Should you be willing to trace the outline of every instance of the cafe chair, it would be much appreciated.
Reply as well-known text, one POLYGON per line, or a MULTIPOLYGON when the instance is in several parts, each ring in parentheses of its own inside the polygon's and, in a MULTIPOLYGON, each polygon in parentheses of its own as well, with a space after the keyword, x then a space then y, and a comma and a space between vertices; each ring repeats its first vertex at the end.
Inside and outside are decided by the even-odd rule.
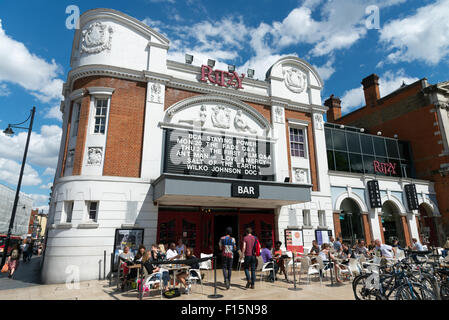
POLYGON ((312 275, 316 275, 320 276, 320 271, 316 268, 320 266, 319 265, 318 263, 311 265, 310 260, 308 257, 303 257, 301 258, 300 259, 300 264, 301 264, 300 268, 299 277, 299 281, 301 281, 301 274, 303 274, 303 273, 307 275, 307 280, 309 284, 310 282, 310 276, 312 275))
POLYGON ((257 262, 257 266, 255 271, 258 272, 262 271, 263 265, 264 265, 263 258, 261 256, 257 256, 256 258, 257 262))
POLYGON ((238 250, 238 271, 242 270, 241 269, 241 267, 244 263, 244 258, 243 254, 241 250, 238 250))
POLYGON ((402 250, 398 248, 397 250, 396 257, 397 260, 400 261, 406 258, 404 250, 402 250))
MULTIPOLYGON (((203 286, 201 277, 201 273, 200 269, 190 269, 188 270, 188 274, 187 283, 189 284, 189 288, 192 284, 195 284, 199 282, 201 286, 201 293, 203 296, 203 286)), ((190 290, 189 293, 190 295, 190 290)))
POLYGON ((295 266, 295 270, 298 270, 300 267, 300 263, 298 262, 294 262, 293 255, 294 254, 290 251, 287 251, 286 254, 288 256, 289 260, 286 266, 285 267, 288 275, 289 273, 289 268, 291 269, 290 272, 291 274, 293 271, 293 263, 295 263, 294 268, 295 266))
POLYGON ((143 295, 152 288, 152 286, 158 283, 159 283, 160 293, 161 293, 160 297, 162 300, 163 292, 163 282, 162 278, 164 270, 161 270, 157 272, 146 276, 144 279, 143 283, 143 287, 141 289, 138 285, 138 290, 143 290, 143 295), (157 274, 160 274, 159 279, 157 278, 157 274))
MULTIPOLYGON (((212 270, 212 259, 206 261, 200 262, 200 266, 199 269, 201 270, 205 270, 209 271, 207 273, 208 275, 210 270, 212 270)), ((207 254, 201 253, 200 255, 201 259, 206 258, 212 258, 213 256, 213 254, 207 254)))
POLYGON ((272 261, 268 261, 262 265, 261 274, 260 272, 261 277, 260 278, 260 282, 262 283, 263 276, 266 272, 269 276, 271 272, 274 274, 274 279, 276 279, 276 275, 274 273, 275 269, 274 268, 274 262, 272 261))

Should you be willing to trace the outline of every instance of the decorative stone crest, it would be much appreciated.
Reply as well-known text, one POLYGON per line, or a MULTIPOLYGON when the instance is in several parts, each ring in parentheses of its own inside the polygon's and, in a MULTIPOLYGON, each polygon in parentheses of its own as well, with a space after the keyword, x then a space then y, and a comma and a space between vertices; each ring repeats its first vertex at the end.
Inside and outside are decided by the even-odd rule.
POLYGON ((88 150, 88 156, 87 163, 88 165, 97 166, 101 165, 102 161, 103 148, 99 147, 89 147, 88 150))
POLYGON ((230 113, 230 109, 226 108, 225 107, 220 105, 213 108, 212 119, 212 123, 214 127, 222 129, 229 129, 230 127, 230 120, 231 118, 230 113))
POLYGON ((88 53, 90 54, 99 53, 105 50, 110 50, 111 48, 113 29, 112 27, 108 27, 100 22, 95 22, 86 29, 82 31, 81 50, 80 48, 81 53, 88 53))
POLYGON ((307 183, 307 174, 306 170, 297 168, 296 170, 295 168, 295 178, 296 182, 301 183, 307 183))
POLYGON ((258 133, 256 132, 258 131, 252 128, 251 128, 243 118, 243 115, 242 110, 238 110, 234 120, 234 124, 235 128, 237 131, 246 132, 246 131, 252 134, 258 133))
POLYGON ((321 130, 323 130, 323 116, 320 114, 316 114, 314 115, 315 125, 316 129, 321 130))
POLYGON ((160 84, 158 83, 153 83, 150 88, 151 93, 150 94, 150 101, 156 103, 162 103, 162 88, 160 84))
POLYGON ((275 107, 274 112, 274 121, 275 123, 284 124, 285 120, 284 113, 284 108, 277 106, 279 107, 275 107))
POLYGON ((307 85, 307 75, 298 69, 293 67, 291 67, 283 70, 284 80, 285 84, 289 90, 295 93, 301 93, 306 89, 307 85))
POLYGON ((179 120, 178 123, 184 123, 197 127, 203 127, 206 122, 208 116, 206 106, 202 105, 200 109, 199 116, 199 118, 198 119, 190 120, 179 120))

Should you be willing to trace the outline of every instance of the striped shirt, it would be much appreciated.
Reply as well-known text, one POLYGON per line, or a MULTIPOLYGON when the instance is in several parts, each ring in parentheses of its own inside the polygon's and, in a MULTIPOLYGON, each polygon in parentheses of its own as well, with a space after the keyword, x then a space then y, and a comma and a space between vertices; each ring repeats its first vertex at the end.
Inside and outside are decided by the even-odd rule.
POLYGON ((221 247, 222 251, 222 256, 225 257, 229 258, 233 258, 233 252, 235 251, 236 247, 236 242, 234 238, 226 236, 223 236, 220 240, 221 247))

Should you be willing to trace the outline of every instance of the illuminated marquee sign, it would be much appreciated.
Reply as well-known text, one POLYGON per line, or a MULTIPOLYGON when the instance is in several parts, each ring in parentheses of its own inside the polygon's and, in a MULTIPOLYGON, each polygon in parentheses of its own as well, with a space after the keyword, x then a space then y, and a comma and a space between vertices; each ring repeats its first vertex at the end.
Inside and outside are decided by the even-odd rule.
POLYGON ((377 173, 382 173, 386 175, 388 174, 397 175, 396 170, 397 163, 390 163, 392 162, 386 163, 382 163, 376 160, 376 161, 373 162, 374 170, 377 173))
POLYGON ((213 84, 216 84, 223 87, 234 87, 238 89, 243 89, 242 83, 245 76, 243 73, 240 77, 236 71, 232 72, 232 73, 220 70, 214 70, 210 67, 206 65, 202 65, 201 70, 201 77, 200 81, 205 82, 209 82, 213 84))

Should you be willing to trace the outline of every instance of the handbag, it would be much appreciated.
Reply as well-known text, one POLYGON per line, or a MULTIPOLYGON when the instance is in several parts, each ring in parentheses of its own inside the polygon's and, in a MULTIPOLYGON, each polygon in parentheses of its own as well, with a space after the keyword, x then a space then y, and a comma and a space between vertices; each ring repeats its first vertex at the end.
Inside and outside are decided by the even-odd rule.
POLYGON ((8 264, 6 263, 5 263, 1 270, 1 273, 7 273, 9 270, 8 264))

